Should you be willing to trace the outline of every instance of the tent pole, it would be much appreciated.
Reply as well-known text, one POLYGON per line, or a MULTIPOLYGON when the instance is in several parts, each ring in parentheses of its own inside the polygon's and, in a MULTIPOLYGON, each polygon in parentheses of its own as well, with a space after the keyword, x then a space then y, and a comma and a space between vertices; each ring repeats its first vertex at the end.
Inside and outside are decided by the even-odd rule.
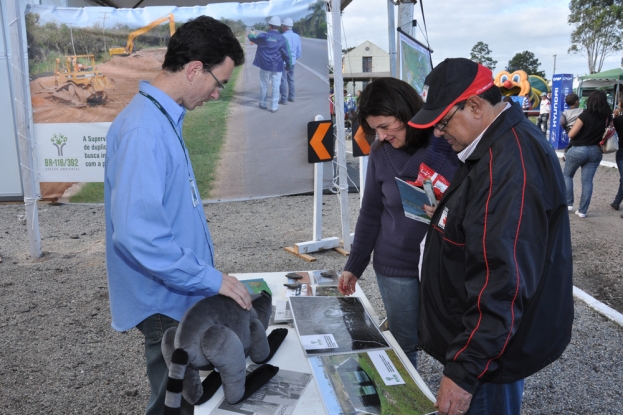
POLYGON ((395 6, 392 0, 387 0, 388 22, 389 48, 390 70, 390 76, 396 78, 398 77, 397 70, 397 45, 396 34, 395 11, 395 6))
POLYGON ((332 35, 333 39, 331 44, 333 53, 334 91, 334 98, 335 116, 336 122, 335 129, 337 137, 337 160, 339 176, 338 177, 338 194, 340 202, 343 246, 346 251, 350 251, 350 234, 349 211, 348 189, 346 159, 344 112, 344 98, 343 94, 344 84, 342 74, 342 53, 341 30, 341 19, 340 0, 331 0, 332 35))
POLYGON ((40 193, 38 181, 35 174, 34 143, 32 132, 31 105, 28 72, 28 61, 26 36, 24 24, 24 14, 26 5, 19 0, 9 0, 7 3, 11 51, 9 70, 14 87, 13 91, 15 103, 15 118, 17 122, 18 148, 26 214, 27 231, 29 242, 30 254, 34 259, 42 256, 37 205, 40 193))

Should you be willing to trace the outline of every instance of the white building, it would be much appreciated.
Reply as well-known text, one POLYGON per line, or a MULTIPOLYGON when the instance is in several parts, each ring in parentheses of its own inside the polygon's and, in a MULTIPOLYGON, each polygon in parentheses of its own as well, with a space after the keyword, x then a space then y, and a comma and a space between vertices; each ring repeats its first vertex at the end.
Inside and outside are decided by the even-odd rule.
POLYGON ((345 87, 350 95, 356 96, 356 91, 361 90, 366 86, 368 82, 375 78, 390 76, 390 64, 389 53, 378 46, 369 41, 365 41, 344 55, 342 61, 342 70, 345 87))

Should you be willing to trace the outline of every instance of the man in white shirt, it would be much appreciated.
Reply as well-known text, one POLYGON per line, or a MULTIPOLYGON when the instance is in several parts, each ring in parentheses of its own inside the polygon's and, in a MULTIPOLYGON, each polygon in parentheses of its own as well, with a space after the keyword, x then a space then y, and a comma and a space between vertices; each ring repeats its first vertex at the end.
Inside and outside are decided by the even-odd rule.
POLYGON ((294 102, 295 98, 294 73, 294 69, 297 59, 301 58, 302 52, 300 36, 292 30, 293 25, 293 21, 290 17, 283 19, 282 26, 282 34, 288 42, 291 54, 291 69, 288 71, 284 69, 281 79, 280 92, 280 99, 279 104, 286 105, 287 101, 294 102))

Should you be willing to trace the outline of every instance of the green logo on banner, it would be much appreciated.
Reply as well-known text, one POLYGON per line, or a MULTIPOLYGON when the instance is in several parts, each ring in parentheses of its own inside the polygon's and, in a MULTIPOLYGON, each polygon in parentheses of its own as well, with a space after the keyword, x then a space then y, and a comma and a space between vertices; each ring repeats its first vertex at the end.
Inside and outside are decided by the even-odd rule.
POLYGON ((63 156, 63 148, 68 140, 67 137, 62 134, 58 133, 60 134, 54 134, 51 139, 52 144, 57 148, 58 156, 61 157, 63 156))

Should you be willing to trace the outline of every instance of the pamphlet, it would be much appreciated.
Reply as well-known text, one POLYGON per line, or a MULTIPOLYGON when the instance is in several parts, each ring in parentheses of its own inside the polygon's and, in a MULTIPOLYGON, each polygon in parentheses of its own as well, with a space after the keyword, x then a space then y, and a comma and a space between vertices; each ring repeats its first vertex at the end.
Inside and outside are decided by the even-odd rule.
POLYGON ((251 294, 260 294, 262 290, 268 292, 272 297, 272 293, 268 286, 267 282, 262 278, 256 278, 258 279, 241 280, 240 282, 245 285, 250 295, 251 294))
POLYGON ((287 283, 293 286, 286 289, 286 297, 297 296, 313 296, 313 293, 310 276, 308 272, 295 272, 290 274, 296 274, 301 278, 287 278, 287 283))
POLYGON ((313 296, 311 297, 289 297, 290 306, 301 344, 307 356, 329 354, 350 353, 356 351, 364 351, 386 349, 390 347, 358 297, 335 297, 313 296))
POLYGON ((424 190, 410 184, 396 177, 395 179, 399 190, 405 214, 405 216, 411 219, 428 224, 430 224, 430 218, 424 209, 424 204, 431 205, 434 203, 429 200, 429 198, 424 190))
POLYGON ((323 286, 317 285, 315 288, 315 295, 318 296, 327 296, 342 297, 344 296, 339 290, 337 286, 323 286))
MULTIPOLYGON (((229 405, 223 400, 211 413, 211 415, 253 414, 262 415, 291 415, 300 399, 312 376, 311 374, 291 371, 280 369, 278 373, 266 384, 244 401, 234 405, 229 405)), ((247 372, 254 370, 260 365, 251 364, 247 369, 247 372)))
POLYGON ((337 286, 339 278, 337 274, 334 270, 321 270, 317 271, 313 271, 313 275, 314 279, 316 285, 329 286, 337 286))
POLYGON ((316 381, 317 386, 328 414, 333 415, 382 414, 386 413, 410 415, 436 414, 434 403, 413 378, 410 373, 394 350, 375 351, 325 356, 314 356, 309 359, 316 381))
POLYGON ((290 309, 290 305, 289 301, 285 300, 277 300, 275 304, 275 308, 274 323, 279 323, 292 322, 293 319, 292 314, 290 309))

